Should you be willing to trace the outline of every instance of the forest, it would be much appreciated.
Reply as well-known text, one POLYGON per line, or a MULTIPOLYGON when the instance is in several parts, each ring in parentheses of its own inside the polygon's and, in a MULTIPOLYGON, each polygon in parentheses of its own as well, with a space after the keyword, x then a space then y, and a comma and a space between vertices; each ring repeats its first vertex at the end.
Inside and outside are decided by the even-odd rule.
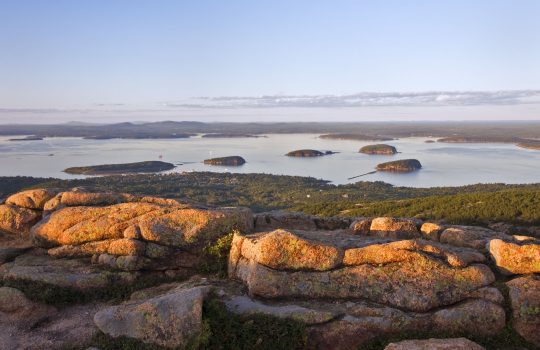
POLYGON ((457 187, 442 187, 424 188, 398 187, 382 182, 371 182, 363 181, 345 185, 332 185, 326 181, 308 177, 286 176, 263 174, 243 174, 200 172, 136 175, 93 177, 83 179, 65 180, 49 178, 19 177, 0 177, 0 199, 23 189, 40 187, 61 188, 66 189, 80 186, 102 191, 114 191, 177 198, 187 202, 200 203, 215 206, 246 206, 257 212, 280 209, 300 211, 312 214, 327 216, 339 215, 344 216, 404 216, 466 224, 470 223, 483 224, 495 221, 502 221, 530 225, 540 224, 540 184, 517 185, 495 184, 481 184, 457 187))

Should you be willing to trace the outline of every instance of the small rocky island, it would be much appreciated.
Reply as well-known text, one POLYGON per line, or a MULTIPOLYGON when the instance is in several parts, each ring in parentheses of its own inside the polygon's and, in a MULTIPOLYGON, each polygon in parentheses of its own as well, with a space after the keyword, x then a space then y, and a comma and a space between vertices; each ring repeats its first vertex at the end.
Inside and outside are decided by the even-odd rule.
POLYGON ((400 160, 382 163, 377 165, 376 169, 379 171, 400 172, 410 172, 418 170, 422 168, 421 164, 418 160, 414 159, 406 159, 404 160, 400 160))
POLYGON ((286 154, 286 156, 293 157, 317 157, 326 155, 330 155, 335 153, 337 152, 329 151, 324 151, 324 152, 316 150, 308 149, 300 149, 302 150, 298 150, 292 151, 286 154))
POLYGON ((110 164, 79 167, 71 167, 64 170, 64 173, 80 175, 104 175, 119 174, 142 173, 151 173, 164 171, 174 169, 175 165, 170 163, 159 161, 142 161, 144 162, 139 162, 119 164, 110 164))
POLYGON ((207 159, 202 163, 209 165, 230 166, 240 166, 246 163, 245 159, 239 156, 226 156, 228 157, 223 157, 207 159))
POLYGON ((397 153, 397 149, 393 146, 385 144, 375 144, 373 145, 368 145, 363 147, 358 151, 361 153, 373 155, 392 155, 397 153))

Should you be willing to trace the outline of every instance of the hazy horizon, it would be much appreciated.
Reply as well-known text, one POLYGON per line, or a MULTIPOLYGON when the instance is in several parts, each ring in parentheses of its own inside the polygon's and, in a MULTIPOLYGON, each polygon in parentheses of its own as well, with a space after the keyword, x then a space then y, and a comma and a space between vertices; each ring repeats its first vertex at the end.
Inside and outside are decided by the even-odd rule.
POLYGON ((3 50, 0 60, 0 123, 61 123, 69 121, 108 123, 143 120, 244 121, 263 122, 284 121, 377 121, 434 120, 540 120, 540 46, 536 37, 540 30, 540 2, 532 0, 512 2, 502 0, 418 2, 414 6, 398 1, 276 1, 265 3, 238 0, 227 2, 214 1, 196 2, 161 1, 157 3, 124 0, 82 2, 25 0, 4 2, 0 16, 0 44, 3 50))

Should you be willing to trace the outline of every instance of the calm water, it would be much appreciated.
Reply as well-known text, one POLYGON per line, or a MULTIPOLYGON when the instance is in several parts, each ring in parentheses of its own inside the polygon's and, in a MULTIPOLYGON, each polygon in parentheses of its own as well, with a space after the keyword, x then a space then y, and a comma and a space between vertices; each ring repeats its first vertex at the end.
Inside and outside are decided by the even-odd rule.
POLYGON ((363 155, 357 152, 359 148, 372 142, 333 140, 323 140, 312 134, 291 134, 287 135, 268 135, 264 138, 247 138, 225 139, 197 138, 169 140, 86 140, 78 138, 48 138, 42 141, 7 141, 10 137, 0 137, 0 176, 26 175, 31 176, 67 178, 81 177, 66 174, 61 171, 67 167, 155 160, 161 155, 163 161, 180 164, 173 172, 194 171, 206 171, 252 173, 264 173, 309 176, 329 180, 336 184, 340 184, 363 180, 368 181, 383 181, 396 185, 423 187, 501 182, 508 183, 527 183, 540 182, 540 151, 522 149, 510 144, 455 144, 425 143, 426 138, 407 138, 386 142, 397 147, 399 154, 392 156, 363 155), (372 171, 379 162, 416 157, 424 167, 416 173, 402 174, 380 172, 352 180, 346 178, 372 171), (247 163, 240 167, 218 167, 201 164, 205 158, 239 155, 245 158, 247 163), (336 151, 341 153, 317 158, 294 158, 283 156, 289 151, 304 148, 336 151))

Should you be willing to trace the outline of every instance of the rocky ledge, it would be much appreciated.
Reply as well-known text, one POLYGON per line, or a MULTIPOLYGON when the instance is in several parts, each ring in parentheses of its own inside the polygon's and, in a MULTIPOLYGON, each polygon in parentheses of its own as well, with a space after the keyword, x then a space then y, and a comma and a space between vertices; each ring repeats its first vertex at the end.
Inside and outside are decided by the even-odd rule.
POLYGON ((227 166, 240 166, 246 163, 245 159, 239 156, 226 156, 228 157, 223 157, 207 159, 202 163, 210 165, 227 166))
POLYGON ((96 335, 139 342, 167 348, 192 347, 206 340, 212 315, 208 313, 208 305, 222 305, 227 320, 236 317, 247 324, 255 317, 263 317, 264 322, 294 322, 302 332, 294 342, 306 349, 358 349, 386 339, 409 339, 387 345, 387 349, 483 349, 469 340, 496 339, 511 332, 532 350, 540 345, 540 241, 533 237, 512 235, 483 227, 448 225, 411 218, 380 217, 376 218, 319 217, 298 213, 276 211, 253 215, 247 208, 215 208, 183 203, 177 200, 79 189, 72 190, 40 189, 13 194, 0 208, 0 332, 0 348, 40 349, 85 348, 96 335), (224 259, 232 241, 227 259, 228 279, 213 275, 199 276, 210 262, 208 248, 219 250, 218 256, 224 259), (51 300, 51 295, 66 299, 65 290, 71 291, 71 300, 80 303, 59 308, 43 304, 36 300, 51 300), (150 277, 154 282, 150 289, 133 288, 150 277), (412 340, 417 336, 448 339, 412 340), (125 290, 137 290, 128 297, 125 290))
POLYGON ((422 167, 421 163, 415 159, 407 159, 403 160, 400 160, 382 163, 376 166, 376 170, 380 171, 397 172, 412 172, 421 169, 422 167))
POLYGON ((385 144, 377 144, 373 145, 370 145, 364 146, 360 148, 359 153, 361 153, 373 155, 392 155, 397 153, 397 149, 393 146, 385 144))

